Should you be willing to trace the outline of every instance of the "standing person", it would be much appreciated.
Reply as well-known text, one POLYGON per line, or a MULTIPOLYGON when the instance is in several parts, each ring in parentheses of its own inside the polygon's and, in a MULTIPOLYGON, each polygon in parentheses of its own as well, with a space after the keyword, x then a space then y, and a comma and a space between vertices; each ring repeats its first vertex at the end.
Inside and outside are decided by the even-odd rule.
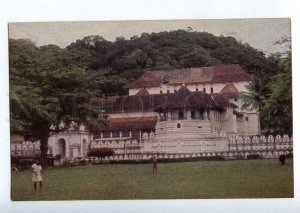
POLYGON ((279 156, 279 160, 283 166, 284 165, 285 165, 286 156, 283 154, 279 156))
POLYGON ((157 174, 157 159, 155 155, 152 159, 153 167, 153 174, 157 174))
POLYGON ((45 176, 45 174, 42 169, 42 167, 39 162, 38 159, 32 166, 32 179, 34 186, 34 190, 37 191, 37 182, 39 182, 39 188, 41 191, 42 185, 42 172, 45 176))

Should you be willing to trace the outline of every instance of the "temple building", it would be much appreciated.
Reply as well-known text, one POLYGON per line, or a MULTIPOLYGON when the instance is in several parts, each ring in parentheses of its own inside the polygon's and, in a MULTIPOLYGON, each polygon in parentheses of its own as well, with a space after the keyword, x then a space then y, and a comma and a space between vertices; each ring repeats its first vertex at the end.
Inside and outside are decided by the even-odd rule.
POLYGON ((88 148, 101 147, 109 147, 114 149, 116 154, 163 153, 193 153, 210 151, 214 152, 229 151, 229 136, 252 136, 260 133, 258 116, 256 110, 242 109, 241 92, 246 92, 250 77, 240 65, 232 64, 208 67, 190 68, 161 71, 147 71, 137 80, 124 86, 128 91, 128 95, 119 97, 104 109, 108 117, 108 126, 100 125, 96 132, 90 133, 82 126, 78 129, 69 129, 53 135, 49 139, 49 154, 58 155, 65 157, 85 157, 88 148))
POLYGON ((139 152, 188 153, 206 151, 228 151, 228 137, 236 135, 243 136, 252 136, 260 133, 258 116, 256 110, 242 109, 242 101, 240 97, 241 92, 246 92, 251 77, 238 65, 230 64, 211 67, 190 68, 164 71, 147 71, 137 80, 125 86, 129 91, 129 95, 120 97, 106 109, 109 119, 109 123, 108 127, 101 125, 99 134, 94 135, 94 140, 100 146, 113 147, 112 143, 117 146, 123 147, 127 140, 128 150, 134 153, 139 152), (130 141, 135 141, 137 145, 130 146, 130 141))
MULTIPOLYGON (((258 111, 252 108, 244 109, 241 94, 248 91, 247 86, 250 82, 250 75, 240 66, 236 64, 217 65, 219 66, 178 69, 159 71, 147 71, 137 80, 124 86, 128 91, 128 95, 117 97, 112 102, 107 102, 101 112, 105 112, 108 117, 108 125, 98 125, 91 130, 84 124, 77 124, 73 122, 70 126, 60 125, 61 132, 51 134, 48 140, 48 154, 55 156, 60 156, 64 159, 73 158, 86 158, 89 149, 105 147, 113 149, 115 154, 108 159, 113 161, 150 159, 154 154, 161 158, 187 158, 209 156, 223 156, 229 159, 240 159, 241 155, 245 158, 249 155, 257 154, 267 158, 273 158, 279 155, 292 152, 292 138, 288 136, 260 136, 260 129, 258 111)), ((11 149, 17 155, 27 153, 36 153, 36 143, 25 142, 14 143, 11 149)))

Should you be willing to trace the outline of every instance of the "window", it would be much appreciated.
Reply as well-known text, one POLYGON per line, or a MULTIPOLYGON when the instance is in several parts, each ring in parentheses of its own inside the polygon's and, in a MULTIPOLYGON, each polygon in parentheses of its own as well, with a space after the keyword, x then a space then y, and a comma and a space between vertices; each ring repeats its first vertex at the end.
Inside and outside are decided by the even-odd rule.
POLYGON ((178 90, 174 90, 174 93, 178 92, 176 91, 178 90))
POLYGON ((196 117, 195 111, 191 111, 191 119, 195 119, 196 117))
POLYGON ((103 138, 110 138, 110 132, 103 132, 103 138))
POLYGON ((178 114, 178 119, 180 120, 184 119, 184 115, 183 111, 179 111, 178 114))
POLYGON ((129 137, 130 135, 129 136, 129 131, 123 131, 122 133, 122 137, 129 137))
POLYGON ((170 93, 169 89, 168 91, 167 89, 167 93, 170 93))
POLYGON ((248 123, 249 118, 248 120, 248 117, 245 117, 245 119, 248 123))
POLYGON ((163 93, 161 89, 160 92, 161 95, 163 93))
POLYGON ((206 93, 206 88, 203 88, 203 92, 206 93))
POLYGON ((211 93, 213 93, 213 87, 211 87, 211 93))
POLYGON ((115 131, 113 132, 112 133, 112 137, 116 138, 119 137, 120 137, 120 132, 115 131))
POLYGON ((179 122, 177 125, 177 128, 181 128, 181 124, 179 122))
POLYGON ((196 88, 196 91, 198 91, 198 88, 196 88))

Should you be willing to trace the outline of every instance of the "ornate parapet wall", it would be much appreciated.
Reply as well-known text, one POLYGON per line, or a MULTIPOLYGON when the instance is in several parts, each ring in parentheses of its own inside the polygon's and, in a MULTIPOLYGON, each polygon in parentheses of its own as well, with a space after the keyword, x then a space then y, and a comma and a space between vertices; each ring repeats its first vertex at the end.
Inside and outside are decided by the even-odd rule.
MULTIPOLYGON (((213 131, 210 137, 194 140, 196 139, 174 139, 170 141, 157 140, 154 132, 142 134, 142 142, 139 143, 137 140, 116 140, 93 140, 91 144, 90 148, 102 148, 100 147, 112 148, 115 152, 114 156, 107 157, 104 159, 112 161, 133 160, 147 160, 155 155, 160 159, 195 159, 205 157, 211 157, 220 156, 226 159, 246 159, 251 155, 256 155, 262 158, 277 158, 282 154, 288 154, 293 152, 293 139, 287 135, 265 136, 244 137, 236 136, 230 137, 226 136, 225 132, 220 132, 220 133, 213 131)), ((33 156, 40 155, 40 145, 39 141, 34 142, 26 141, 15 143, 11 143, 11 156, 33 156)), ((78 148, 82 146, 85 150, 83 155, 63 156, 66 158, 78 157, 85 158, 87 150, 87 143, 82 143, 84 137, 80 138, 76 143, 75 136, 73 143, 77 144, 78 148)), ((56 155, 51 150, 53 148, 49 143, 49 154, 56 155)), ((61 134, 57 139, 65 135, 61 134)), ((89 135, 81 135, 87 137, 89 135)))
POLYGON ((33 142, 29 141, 22 141, 24 142, 12 143, 10 147, 11 151, 11 155, 14 156, 34 156, 39 155, 41 154, 40 149, 40 142, 38 141, 33 142))
POLYGON ((103 140, 101 141, 93 141, 91 144, 91 148, 110 148, 114 150, 115 155, 122 155, 135 154, 139 154, 141 149, 140 145, 137 140, 103 140))
POLYGON ((293 142, 292 138, 285 134, 284 136, 276 135, 275 137, 271 135, 267 136, 268 137, 263 136, 245 137, 235 136, 230 138, 229 141, 229 150, 232 151, 269 151, 288 150, 292 150, 293 148, 293 142))

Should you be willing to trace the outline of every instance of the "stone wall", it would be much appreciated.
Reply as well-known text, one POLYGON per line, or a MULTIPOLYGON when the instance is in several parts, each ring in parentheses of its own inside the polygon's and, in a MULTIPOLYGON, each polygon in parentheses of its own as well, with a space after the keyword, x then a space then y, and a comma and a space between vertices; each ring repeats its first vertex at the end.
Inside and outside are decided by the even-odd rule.
MULTIPOLYGON (((158 146, 158 144, 154 144, 150 142, 140 143, 136 140, 117 140, 95 141, 91 142, 91 148, 98 148, 105 147, 114 149, 115 153, 114 156, 107 157, 103 160, 117 161, 128 160, 145 160, 149 159, 155 155, 160 159, 186 159, 206 157, 222 156, 226 159, 247 159, 248 156, 252 155, 256 155, 262 158, 277 158, 282 154, 286 154, 293 153, 293 138, 286 135, 266 136, 242 137, 240 136, 226 137, 226 135, 221 135, 214 132, 215 137, 207 141, 198 141, 198 142, 186 140, 181 142, 180 147, 176 141, 177 140, 170 141, 162 146, 154 148, 147 148, 147 146, 158 146), (217 145, 223 147, 216 149, 217 145)), ((35 156, 40 154, 40 145, 39 141, 32 142, 28 141, 13 143, 11 145, 11 156, 35 156)), ((154 133, 149 134, 145 133, 142 138, 154 138, 154 133)), ((79 156, 72 156, 68 155, 67 158, 74 158, 78 157, 82 158, 86 158, 86 155, 79 156)), ((51 152, 48 154, 56 154, 51 152)))
POLYGON ((10 147, 11 151, 11 155, 14 156, 31 156, 40 155, 40 142, 38 141, 33 142, 29 141, 22 141, 24 142, 13 143, 12 142, 10 147))

